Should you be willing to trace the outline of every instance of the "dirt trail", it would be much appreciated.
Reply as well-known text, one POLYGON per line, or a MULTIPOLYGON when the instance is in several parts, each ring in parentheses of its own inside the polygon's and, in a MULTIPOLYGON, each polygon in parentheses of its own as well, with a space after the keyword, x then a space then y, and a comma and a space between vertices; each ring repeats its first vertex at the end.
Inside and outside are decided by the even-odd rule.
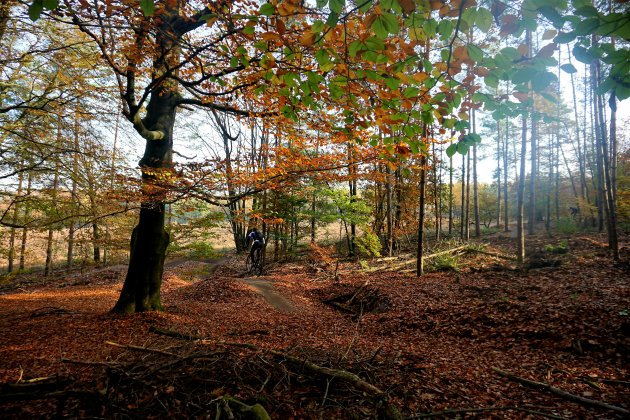
POLYGON ((278 292, 273 285, 273 281, 259 278, 247 278, 242 280, 256 291, 261 294, 266 301, 273 307, 282 312, 293 312, 295 309, 292 303, 278 292))

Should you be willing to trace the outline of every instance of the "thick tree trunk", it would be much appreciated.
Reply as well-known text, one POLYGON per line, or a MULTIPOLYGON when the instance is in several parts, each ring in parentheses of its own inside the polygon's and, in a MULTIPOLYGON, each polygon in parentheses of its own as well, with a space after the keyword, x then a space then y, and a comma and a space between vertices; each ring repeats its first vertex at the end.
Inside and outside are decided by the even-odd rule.
POLYGON ((142 204, 139 223, 133 230, 130 246, 130 261, 126 278, 118 301, 111 312, 120 313, 130 313, 154 310, 163 310, 160 295, 165 254, 169 241, 169 234, 164 230, 165 216, 165 205, 148 202, 142 204))
POLYGON ((157 89, 152 94, 147 110, 147 115, 143 122, 149 130, 162 132, 164 136, 159 140, 147 140, 144 155, 140 162, 142 171, 143 187, 142 193, 143 199, 140 212, 138 225, 134 228, 130 244, 130 260, 127 275, 118 301, 111 311, 117 313, 129 313, 153 310, 162 310, 160 295, 164 262, 170 236, 165 230, 165 213, 164 194, 168 186, 158 185, 156 179, 156 173, 166 174, 172 170, 172 162, 173 130, 176 112, 176 95, 165 89, 157 89))

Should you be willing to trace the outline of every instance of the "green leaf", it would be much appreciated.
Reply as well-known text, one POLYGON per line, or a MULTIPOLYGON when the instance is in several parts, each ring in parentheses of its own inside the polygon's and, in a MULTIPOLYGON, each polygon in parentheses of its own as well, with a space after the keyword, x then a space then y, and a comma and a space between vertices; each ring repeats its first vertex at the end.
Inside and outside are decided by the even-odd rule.
POLYGON ((584 47, 577 45, 573 47, 573 54, 577 60, 581 62, 586 64, 590 64, 591 62, 595 57, 584 47))
POLYGON ((576 34, 574 32, 570 32, 564 33, 560 32, 554 39, 554 42, 559 43, 568 43, 572 41, 576 38, 576 34))
POLYGON ((567 64, 561 65, 560 68, 561 69, 567 73, 572 74, 572 73, 576 73, 578 70, 572 64, 568 63, 567 64))
POLYGON ((440 21, 437 27, 437 32, 440 36, 441 39, 444 40, 448 39, 452 34, 453 30, 453 24, 451 20, 449 19, 445 19, 440 21))
POLYGON ((275 8, 272 4, 268 3, 264 3, 260 8, 259 13, 262 15, 266 16, 270 16, 274 14, 275 12, 275 8))
POLYGON ((40 16, 43 10, 43 5, 42 0, 34 0, 32 4, 29 6, 28 11, 29 18, 33 21, 36 21, 40 16))
POLYGON ((330 27, 334 27, 337 23, 339 18, 339 14, 334 12, 331 12, 326 21, 326 25, 327 25, 330 27))
POLYGON ((468 152, 470 147, 470 143, 463 141, 458 143, 457 144, 457 152, 463 155, 466 155, 468 152))
POLYGON ((43 0, 43 2, 42 3, 44 8, 48 10, 53 10, 57 8, 59 4, 59 1, 57 0, 43 0))
POLYGON ((398 34, 400 30, 399 24, 397 16, 391 13, 382 13, 381 18, 383 19, 385 27, 390 34, 398 34))
POLYGON ((388 78, 386 79, 385 80, 386 84, 390 90, 397 90, 400 85, 401 81, 395 78, 388 78))
POLYGON ((155 10, 155 5, 154 0, 140 0, 140 6, 144 16, 151 16, 154 14, 155 10))
POLYGON ((329 7, 331 11, 337 14, 341 14, 345 5, 345 0, 329 0, 329 7))
POLYGON ((455 154, 457 151, 457 143, 454 143, 447 147, 446 152, 447 156, 450 158, 452 158, 455 154))
POLYGON ((493 21, 493 17, 490 11, 484 8, 478 8, 477 13, 475 21, 476 25, 482 32, 487 33, 491 27, 493 21))
POLYGON ((324 22, 320 20, 317 20, 312 24, 311 29, 313 32, 318 33, 322 32, 325 28, 325 26, 326 26, 324 22))
POLYGON ((254 33, 255 32, 255 28, 252 26, 245 26, 243 29, 243 34, 250 35, 254 33))
POLYGON ((411 86, 409 87, 408 87, 404 90, 403 94, 405 98, 412 98, 417 97, 420 91, 419 88, 411 86))
POLYGON ((486 85, 487 86, 495 89, 498 87, 499 81, 497 76, 493 74, 489 74, 483 78, 486 85))
POLYGON ((471 44, 468 44, 466 48, 469 56, 472 60, 478 63, 482 61, 483 59, 483 52, 480 48, 475 45, 471 44))

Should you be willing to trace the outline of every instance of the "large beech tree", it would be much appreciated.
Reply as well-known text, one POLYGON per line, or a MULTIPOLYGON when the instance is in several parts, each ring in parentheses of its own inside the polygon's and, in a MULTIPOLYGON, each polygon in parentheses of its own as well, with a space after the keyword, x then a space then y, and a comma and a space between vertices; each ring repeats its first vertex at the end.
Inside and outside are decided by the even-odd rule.
POLYGON ((168 187, 176 176, 173 166, 174 129, 178 108, 189 105, 210 108, 218 112, 227 112, 240 115, 250 115, 253 103, 237 99, 239 95, 245 96, 256 82, 247 80, 252 68, 230 59, 236 55, 233 50, 247 41, 243 28, 247 20, 237 17, 248 14, 248 2, 217 2, 204 5, 175 0, 169 0, 157 3, 154 10, 142 12, 135 2, 119 1, 100 2, 94 7, 87 7, 86 2, 74 2, 69 0, 64 2, 67 18, 97 44, 105 61, 112 69, 118 84, 124 115, 145 140, 144 154, 139 163, 142 173, 142 200, 138 224, 132 232, 129 266, 122 291, 113 311, 125 313, 161 309, 160 290, 166 249, 169 243, 169 235, 165 230, 165 202, 168 192, 168 187), (232 77, 239 73, 238 81, 232 77))

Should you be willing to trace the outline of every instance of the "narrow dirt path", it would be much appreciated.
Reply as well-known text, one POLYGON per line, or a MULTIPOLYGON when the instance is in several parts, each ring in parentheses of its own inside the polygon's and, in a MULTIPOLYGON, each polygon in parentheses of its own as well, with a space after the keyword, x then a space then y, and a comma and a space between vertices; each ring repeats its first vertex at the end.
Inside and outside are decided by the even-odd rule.
POLYGON ((248 278, 241 280, 248 285, 261 295, 271 306, 282 312, 294 312, 295 310, 293 304, 276 290, 273 285, 273 281, 265 279, 255 278, 248 278))

